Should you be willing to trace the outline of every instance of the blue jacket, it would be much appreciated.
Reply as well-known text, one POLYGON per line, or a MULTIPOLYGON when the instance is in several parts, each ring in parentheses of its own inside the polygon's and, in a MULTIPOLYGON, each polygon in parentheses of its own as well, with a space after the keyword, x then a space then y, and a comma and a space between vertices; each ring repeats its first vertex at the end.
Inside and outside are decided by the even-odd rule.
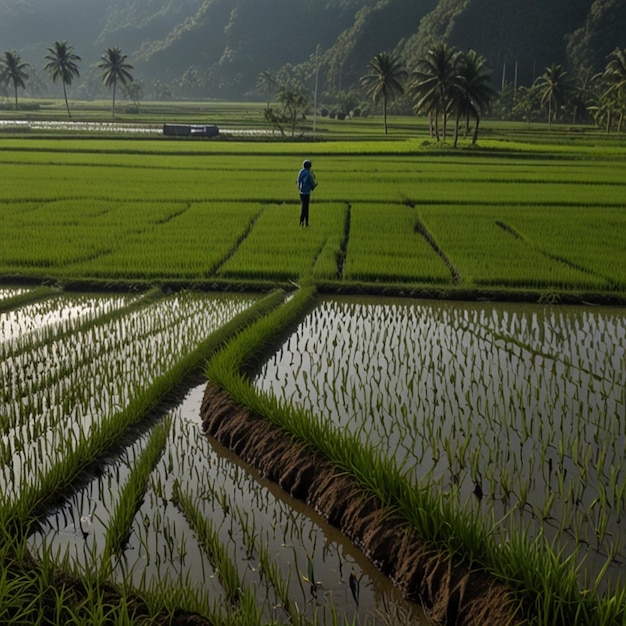
POLYGON ((317 184, 314 176, 311 170, 307 168, 302 168, 299 173, 297 180, 298 188, 300 193, 305 195, 309 195, 316 186, 317 184))

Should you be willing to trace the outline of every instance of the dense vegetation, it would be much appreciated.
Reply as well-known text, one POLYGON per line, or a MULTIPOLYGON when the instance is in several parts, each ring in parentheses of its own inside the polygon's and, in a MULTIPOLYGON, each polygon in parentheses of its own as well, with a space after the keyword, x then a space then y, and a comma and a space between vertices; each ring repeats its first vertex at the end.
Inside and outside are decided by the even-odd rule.
MULTIPOLYGON (((2 195, 4 244, 0 253, 0 275, 34 279, 145 282, 168 280, 201 283, 215 281, 297 281, 309 275, 340 290, 356 281, 377 285, 409 285, 416 290, 474 294, 510 289, 526 292, 526 298, 583 296, 601 301, 622 297, 625 289, 622 152, 609 146, 511 146, 499 140, 485 140, 484 149, 465 161, 462 154, 439 152, 415 139, 367 142, 324 142, 306 146, 321 184, 314 194, 311 229, 298 231, 295 175, 302 159, 300 144, 171 141, 157 136, 130 142, 124 139, 58 139, 51 137, 3 139, 2 167, 6 177, 2 195), (37 186, 29 185, 34 167, 39 173, 37 186)), ((369 125, 355 125, 367 132, 369 125)))

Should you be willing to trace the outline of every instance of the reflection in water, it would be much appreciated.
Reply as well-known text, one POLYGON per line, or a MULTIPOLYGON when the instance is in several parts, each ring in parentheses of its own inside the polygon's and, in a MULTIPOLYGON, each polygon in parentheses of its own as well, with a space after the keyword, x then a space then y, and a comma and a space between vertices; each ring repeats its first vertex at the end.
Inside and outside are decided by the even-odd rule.
MULTIPOLYGON (((247 586, 253 589, 266 619, 283 619, 279 598, 260 569, 260 550, 266 550, 271 561, 278 564, 291 600, 311 619, 317 614, 318 624, 330 619, 331 610, 352 620, 358 614, 359 624, 425 624, 421 609, 403 600, 398 592, 350 542, 305 504, 290 497, 220 445, 210 442, 201 431, 200 406, 204 389, 202 385, 191 390, 175 411, 167 448, 151 478, 150 488, 137 514, 124 556, 117 566, 115 576, 120 580, 130 579, 142 589, 158 588, 164 582, 192 589, 210 605, 224 594, 214 567, 181 513, 171 501, 172 488, 176 480, 184 491, 194 494, 196 505, 215 527, 247 586)), ((124 454, 106 468, 83 489, 72 496, 56 514, 49 517, 39 533, 31 538, 32 548, 69 556, 73 562, 86 569, 92 568, 104 549, 106 529, 120 493, 145 444, 145 436, 126 448, 124 454)))
POLYGON ((266 365, 256 380, 256 387, 304 408, 377 447, 382 446, 405 467, 411 481, 431 487, 456 500, 458 506, 480 507, 488 517, 515 519, 520 528, 530 523, 529 533, 543 532, 583 560, 582 576, 594 580, 607 558, 614 559, 604 580, 617 576, 626 562, 626 536, 618 529, 626 510, 626 461, 623 454, 626 443, 626 313, 623 309, 486 304, 471 304, 345 299, 326 300, 315 309, 266 365))

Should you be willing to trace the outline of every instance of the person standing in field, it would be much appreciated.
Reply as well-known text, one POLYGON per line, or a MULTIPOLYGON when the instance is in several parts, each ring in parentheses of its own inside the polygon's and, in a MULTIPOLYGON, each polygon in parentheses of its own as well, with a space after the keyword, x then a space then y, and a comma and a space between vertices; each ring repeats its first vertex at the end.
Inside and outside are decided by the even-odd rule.
POLYGON ((303 163, 297 178, 297 183, 300 195, 301 205, 300 222, 300 226, 307 227, 309 226, 309 212, 310 196, 313 190, 317 185, 315 177, 311 169, 312 165, 311 161, 307 159, 303 163))

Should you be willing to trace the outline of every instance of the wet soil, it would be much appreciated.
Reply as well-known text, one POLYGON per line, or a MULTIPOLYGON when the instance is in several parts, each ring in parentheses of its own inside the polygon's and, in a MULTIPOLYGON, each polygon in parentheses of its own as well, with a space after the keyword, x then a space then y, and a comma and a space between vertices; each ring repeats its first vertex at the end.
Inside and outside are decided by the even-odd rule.
POLYGON ((228 394, 216 385, 208 383, 201 408, 204 432, 227 447, 292 496, 304 501, 347 536, 411 600, 421 603, 432 620, 437 624, 460 626, 516 625, 524 622, 515 615, 515 606, 506 587, 485 573, 454 561, 452 557, 420 538, 404 519, 383 507, 379 499, 363 488, 354 477, 339 469, 314 449, 296 440, 280 427, 234 403, 228 394))

